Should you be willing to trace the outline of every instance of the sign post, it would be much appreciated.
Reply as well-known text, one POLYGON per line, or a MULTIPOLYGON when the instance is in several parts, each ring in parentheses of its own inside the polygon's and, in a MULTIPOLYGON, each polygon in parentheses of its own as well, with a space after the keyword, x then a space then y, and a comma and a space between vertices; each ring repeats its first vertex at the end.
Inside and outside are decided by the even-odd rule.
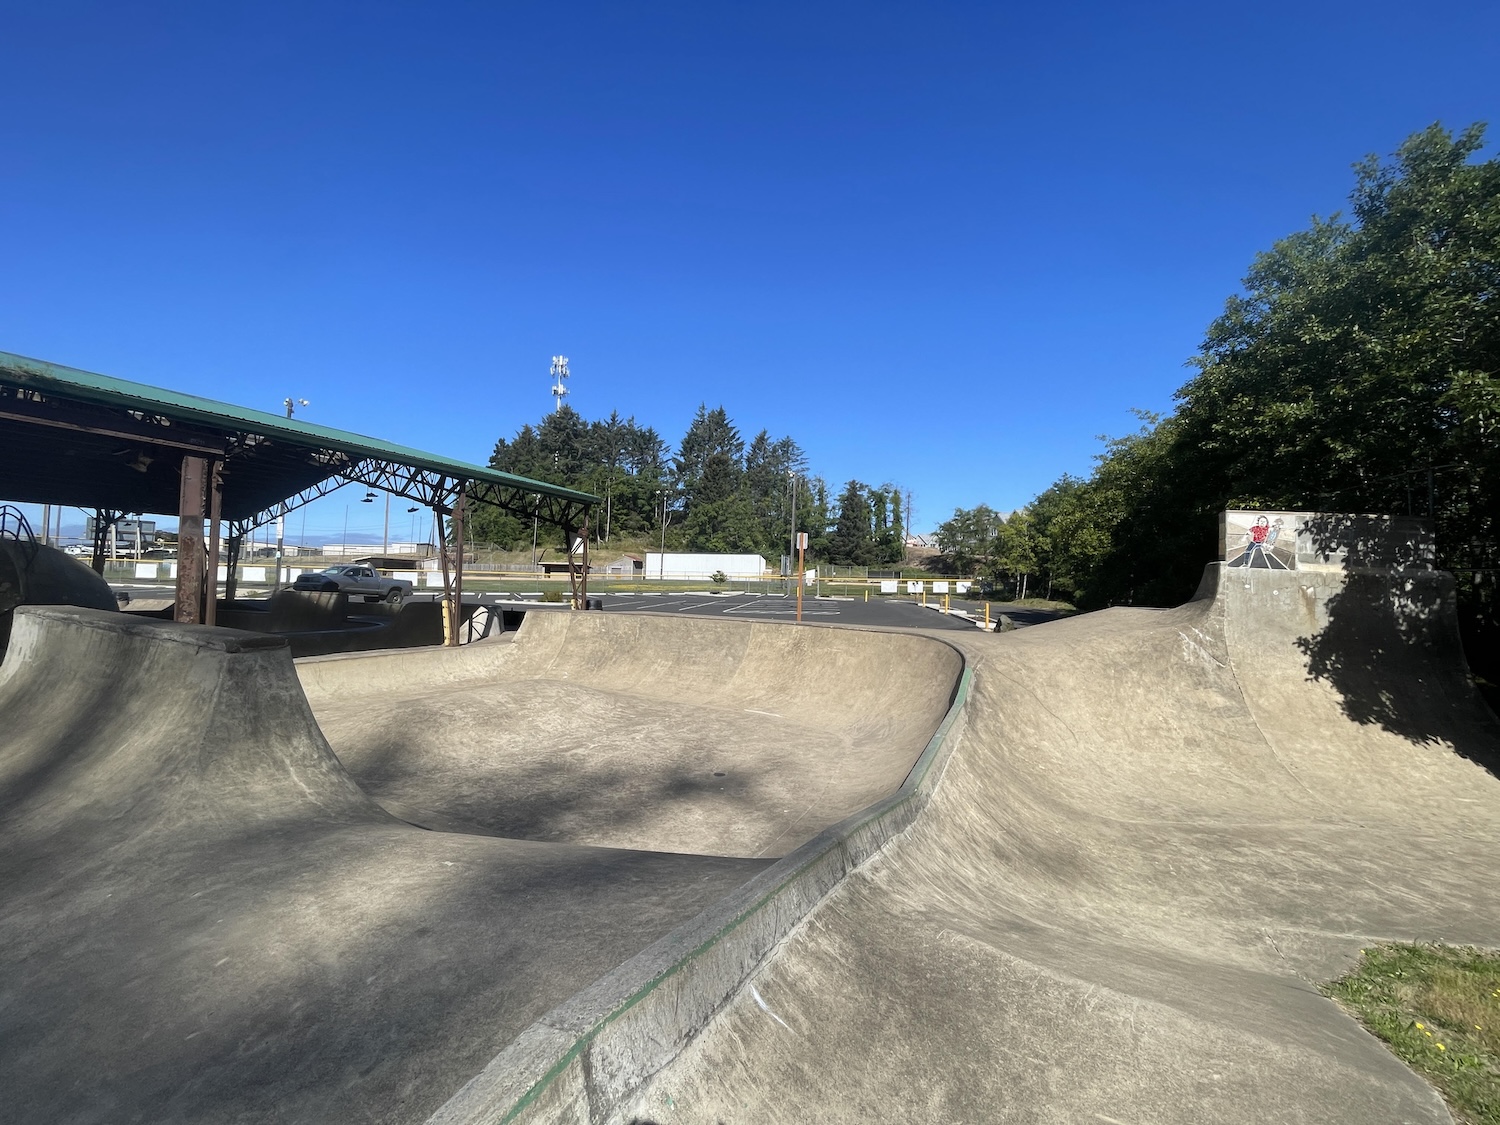
POLYGON ((802 607, 804 578, 805 550, 808 544, 808 533, 798 532, 796 536, 796 542, 798 558, 797 607, 796 621, 800 623, 802 619, 802 607))

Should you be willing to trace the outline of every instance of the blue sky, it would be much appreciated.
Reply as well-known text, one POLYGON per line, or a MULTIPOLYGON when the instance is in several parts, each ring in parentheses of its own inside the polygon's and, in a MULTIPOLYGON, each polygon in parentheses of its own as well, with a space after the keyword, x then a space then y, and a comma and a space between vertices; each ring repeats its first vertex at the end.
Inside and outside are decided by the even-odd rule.
MULTIPOLYGON (((890 4, 85 4, 0 2, 7 79, 0 87, 0 220, 7 268, 0 275, 0 349, 274 411, 288 394, 312 400, 306 418, 482 463, 496 441, 547 411, 550 356, 571 357, 574 407, 590 418, 617 409, 677 440, 700 402, 724 405, 743 432, 794 436, 829 483, 894 481, 913 491, 919 529, 977 502, 1011 510, 1065 472, 1087 474, 1100 436, 1134 429, 1131 409, 1167 410, 1199 340, 1259 249, 1345 204, 1352 162, 1438 120, 1452 128, 1492 118, 1500 85, 1500 4, 890 4)), ((379 508, 341 492, 308 514, 308 538, 338 536, 344 513, 379 537, 379 508)))

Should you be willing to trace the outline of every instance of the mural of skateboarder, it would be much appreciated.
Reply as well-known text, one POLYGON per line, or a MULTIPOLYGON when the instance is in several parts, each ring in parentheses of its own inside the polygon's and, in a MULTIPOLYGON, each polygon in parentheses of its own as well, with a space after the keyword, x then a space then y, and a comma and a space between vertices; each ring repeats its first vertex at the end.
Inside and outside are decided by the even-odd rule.
POLYGON ((1239 558, 1235 559, 1230 565, 1263 569, 1290 569, 1286 564, 1272 552, 1284 526, 1284 520, 1279 516, 1273 522, 1267 515, 1259 515, 1246 533, 1246 545, 1239 558))

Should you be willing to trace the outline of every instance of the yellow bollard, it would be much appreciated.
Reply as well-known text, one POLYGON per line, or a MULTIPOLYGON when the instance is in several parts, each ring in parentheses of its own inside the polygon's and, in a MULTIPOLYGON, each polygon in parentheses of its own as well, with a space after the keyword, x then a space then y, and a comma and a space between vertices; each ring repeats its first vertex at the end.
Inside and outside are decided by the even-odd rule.
POLYGON ((990 630, 990 603, 986 602, 985 605, 985 626, 986 630, 990 630))
POLYGON ((869 600, 869 590, 867 586, 864 592, 864 600, 867 604, 869 600))
POLYGON ((945 594, 943 600, 943 613, 948 615, 950 607, 949 595, 945 594))
POLYGON ((925 609, 927 602, 926 586, 924 582, 921 594, 921 604, 925 609))

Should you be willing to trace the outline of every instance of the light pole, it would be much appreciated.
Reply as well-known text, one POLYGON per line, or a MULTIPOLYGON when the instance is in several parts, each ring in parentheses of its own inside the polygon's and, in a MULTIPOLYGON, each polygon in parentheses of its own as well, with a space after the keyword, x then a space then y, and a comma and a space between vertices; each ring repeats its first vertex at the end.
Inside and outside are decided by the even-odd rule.
POLYGON ((311 405, 309 401, 305 399, 295 399, 288 397, 283 402, 286 412, 286 416, 289 420, 293 417, 295 408, 299 406, 304 407, 311 405))
POLYGON ((664 580, 665 530, 667 523, 667 489, 658 489, 658 495, 661 505, 659 568, 659 580, 664 580))

